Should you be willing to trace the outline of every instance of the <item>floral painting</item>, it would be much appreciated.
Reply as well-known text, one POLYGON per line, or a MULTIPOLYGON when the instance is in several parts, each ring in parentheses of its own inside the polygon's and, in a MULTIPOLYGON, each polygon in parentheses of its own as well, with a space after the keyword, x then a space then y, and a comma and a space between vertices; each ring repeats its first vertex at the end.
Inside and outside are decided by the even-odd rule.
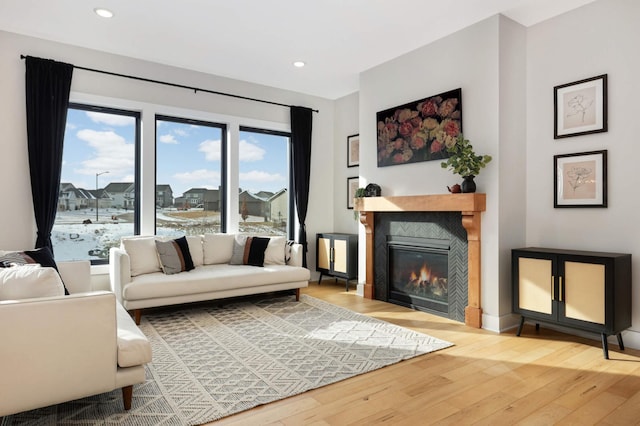
POLYGON ((377 113, 377 147, 378 167, 418 162, 444 159, 449 157, 446 148, 455 144, 457 136, 462 132, 462 116, 461 89, 456 89, 447 92, 386 110, 377 113))

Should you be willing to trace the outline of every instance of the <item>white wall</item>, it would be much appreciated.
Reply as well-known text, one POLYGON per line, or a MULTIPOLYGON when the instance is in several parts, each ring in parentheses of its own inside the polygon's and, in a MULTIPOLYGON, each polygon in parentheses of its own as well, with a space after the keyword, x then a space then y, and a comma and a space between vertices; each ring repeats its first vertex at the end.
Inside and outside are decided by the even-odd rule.
MULTIPOLYGON (((525 46, 524 28, 504 17, 494 16, 445 38, 362 73, 360 80, 360 121, 361 151, 360 173, 363 186, 374 181, 382 187, 382 195, 410 195, 446 193, 448 185, 460 182, 460 178, 441 168, 440 161, 433 161, 378 168, 376 156, 376 112, 460 87, 462 91, 462 115, 464 135, 469 139, 478 153, 492 155, 494 159, 476 178, 478 192, 487 193, 487 208, 482 218, 482 302, 484 327, 496 330, 502 328, 500 316, 510 317, 511 308, 508 292, 504 304, 502 292, 509 290, 508 266, 510 262, 508 250, 501 245, 511 243, 511 238, 500 236, 510 234, 524 242, 524 219, 500 222, 501 215, 522 214, 513 204, 524 205, 524 167, 514 168, 508 167, 508 173, 503 173, 503 167, 514 150, 524 152, 524 114, 522 99, 524 92, 524 60, 521 53, 525 46), (503 182, 507 178, 516 178, 512 181, 503 182), (503 80, 503 74, 512 75, 503 80)), ((361 226, 360 239, 360 283, 365 281, 364 230, 361 226)), ((515 165, 522 166, 525 158, 520 154, 515 165)))
MULTIPOLYGON (((21 249, 32 248, 36 240, 28 169, 24 85, 24 62, 20 58, 21 54, 53 59, 85 67, 101 69, 279 102, 319 109, 320 113, 314 113, 310 197, 306 224, 310 248, 308 255, 310 269, 315 270, 315 233, 333 229, 332 216, 326 213, 333 210, 332 194, 333 188, 332 167, 325 167, 333 162, 334 116, 334 101, 148 62, 0 31, 0 127, 2 131, 0 165, 0 179, 5 182, 0 213, 0 249, 21 249)), ((289 128, 289 110, 286 108, 186 90, 88 72, 75 69, 71 89, 73 93, 100 98, 120 99, 127 105, 159 106, 166 111, 196 111, 200 118, 222 117, 237 124, 248 121, 270 123, 277 126, 289 128)), ((152 223, 148 215, 153 215, 153 168, 154 149, 153 134, 153 117, 143 117, 143 157, 145 161, 143 171, 143 184, 152 189, 144 200, 152 207, 143 211, 143 223, 152 223)), ((230 132, 233 141, 234 129, 230 132)))
MULTIPOLYGON (((510 250, 522 246, 542 246, 632 253, 634 269, 639 269, 638 244, 640 233, 633 216, 640 204, 635 198, 632 174, 640 152, 636 139, 640 129, 636 103, 640 86, 636 82, 640 64, 634 43, 640 39, 640 30, 635 21, 640 14, 640 3, 632 0, 601 0, 526 29, 503 16, 493 17, 360 74, 360 111, 361 158, 360 173, 363 185, 372 182, 380 184, 384 195, 401 195, 443 193, 456 179, 440 168, 438 161, 382 168, 376 168, 376 154, 375 140, 375 115, 378 111, 462 86, 464 132, 478 152, 492 155, 494 160, 477 180, 479 192, 487 192, 487 209, 482 220, 482 300, 484 328, 502 330, 513 325, 515 319, 511 312, 511 285, 510 250), (553 154, 609 149, 609 207, 605 209, 553 209, 553 154), (604 73, 609 75, 609 131, 605 133, 553 140, 553 86, 604 73)), ((626 338, 630 347, 640 347, 640 300, 634 303, 633 325, 626 338)), ((360 226, 360 258, 364 260, 364 234, 360 226)), ((363 283, 365 266, 361 260, 359 281, 363 283)))
POLYGON ((640 206, 635 174, 640 156, 640 126, 638 102, 640 98, 640 58, 637 45, 640 38, 640 3, 636 0, 600 0, 563 15, 529 28, 527 36, 527 210, 526 239, 528 245, 563 248, 631 253, 633 265, 633 324, 631 330, 625 333, 625 345, 640 348, 640 242, 640 228, 636 215, 640 206), (608 103, 609 109, 608 132, 553 140, 553 86, 608 73, 608 103), (553 209, 553 155, 608 149, 608 208, 553 209))
POLYGON ((503 330, 516 324, 517 319, 512 314, 511 249, 525 246, 526 189, 526 78, 526 28, 502 16, 500 20, 499 57, 499 104, 498 108, 499 124, 499 155, 495 165, 499 170, 499 206, 499 244, 497 250, 500 261, 497 265, 499 272, 499 287, 498 291, 499 315, 498 323, 491 324, 492 329, 503 330))
POLYGON ((336 113, 334 135, 335 133, 334 162, 333 166, 334 168, 334 232, 357 234, 359 229, 359 220, 354 219, 353 209, 347 209, 347 178, 359 176, 359 167, 347 167, 347 137, 359 133, 359 116, 358 112, 359 102, 359 93, 355 93, 339 99, 335 100, 335 111, 336 113))

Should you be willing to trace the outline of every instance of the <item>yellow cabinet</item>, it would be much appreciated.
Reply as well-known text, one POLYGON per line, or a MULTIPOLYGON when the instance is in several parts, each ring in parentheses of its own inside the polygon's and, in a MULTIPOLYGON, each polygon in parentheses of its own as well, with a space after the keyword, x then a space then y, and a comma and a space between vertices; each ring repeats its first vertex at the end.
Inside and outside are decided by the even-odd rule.
POLYGON ((608 359, 607 336, 616 334, 620 348, 624 349, 621 332, 631 326, 631 255, 627 254, 536 248, 526 248, 512 250, 513 311, 522 316, 517 335, 521 334, 525 320, 535 321, 537 330, 540 322, 560 325, 601 334, 604 356, 608 359))

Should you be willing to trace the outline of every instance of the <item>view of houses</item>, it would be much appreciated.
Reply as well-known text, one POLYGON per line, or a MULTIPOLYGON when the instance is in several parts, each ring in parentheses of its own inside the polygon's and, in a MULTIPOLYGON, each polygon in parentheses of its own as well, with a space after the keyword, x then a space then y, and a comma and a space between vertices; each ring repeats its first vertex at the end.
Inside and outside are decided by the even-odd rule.
MULTIPOLYGON (((135 205, 135 184, 128 182, 111 182, 104 189, 89 190, 75 187, 72 183, 61 183, 58 206, 58 212, 73 211, 84 209, 109 209, 133 210, 135 205)), ((244 218, 251 216, 262 218, 266 222, 282 223, 287 221, 288 205, 287 189, 283 188, 275 193, 268 191, 261 191, 254 193, 245 190, 241 192, 239 198, 240 202, 239 211, 244 218)), ((174 208, 178 210, 201 209, 205 211, 220 211, 220 189, 192 188, 184 192, 181 196, 174 198, 171 186, 167 184, 156 185, 156 209, 169 209, 174 208)))
MULTIPOLYGON (((89 259, 93 261, 105 261, 108 257, 109 247, 119 246, 120 238, 134 234, 135 186, 132 182, 112 182, 101 188, 94 190, 79 188, 69 182, 61 183, 56 221, 52 231, 52 241, 56 259, 65 260, 89 259)), ((220 213, 220 189, 192 188, 175 198, 170 184, 156 185, 156 234, 169 237, 221 232, 220 213)), ((238 210, 240 215, 239 232, 266 235, 286 235, 288 214, 288 190, 284 188, 276 192, 264 191, 255 192, 240 190, 238 210)))

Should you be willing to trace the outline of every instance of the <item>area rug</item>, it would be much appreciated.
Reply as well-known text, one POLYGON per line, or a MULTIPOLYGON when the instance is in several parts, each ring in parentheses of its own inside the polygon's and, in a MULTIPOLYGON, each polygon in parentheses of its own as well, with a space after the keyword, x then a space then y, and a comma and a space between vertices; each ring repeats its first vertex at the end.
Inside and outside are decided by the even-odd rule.
POLYGON ((128 413, 123 411, 120 390, 6 417, 0 422, 3 426, 23 424, 46 425, 66 424, 101 425, 197 425, 333 383, 414 357, 451 346, 448 342, 353 312, 303 294, 299 303, 290 296, 248 300, 216 306, 212 303, 157 310, 143 316, 141 328, 152 344, 153 362, 146 367, 147 383, 134 386, 133 407, 128 413))

